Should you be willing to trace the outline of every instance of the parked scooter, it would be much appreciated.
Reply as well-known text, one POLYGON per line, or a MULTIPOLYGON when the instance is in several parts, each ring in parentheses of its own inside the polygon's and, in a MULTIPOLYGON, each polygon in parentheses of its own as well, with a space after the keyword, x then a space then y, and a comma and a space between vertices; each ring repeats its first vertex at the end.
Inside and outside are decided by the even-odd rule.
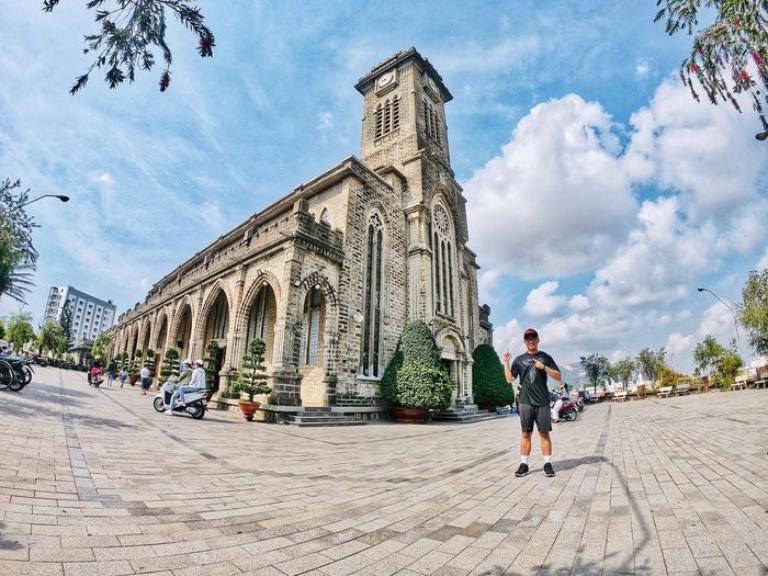
POLYGON ((559 411, 558 417, 558 421, 562 421, 565 420, 570 421, 574 421, 578 418, 578 413, 575 400, 566 400, 563 404, 559 411))
POLYGON ((14 356, 4 355, 0 355, 0 384, 15 392, 22 390, 27 385, 31 382, 33 375, 32 360, 14 356))
MULTIPOLYGON (((202 419, 206 411, 206 403, 205 401, 206 391, 202 389, 198 392, 186 392, 184 395, 184 403, 178 402, 175 406, 173 411, 178 412, 187 413, 195 419, 202 419)), ((163 384, 153 400, 153 406, 157 412, 164 412, 170 408, 171 397, 176 387, 176 383, 169 380, 163 384)))

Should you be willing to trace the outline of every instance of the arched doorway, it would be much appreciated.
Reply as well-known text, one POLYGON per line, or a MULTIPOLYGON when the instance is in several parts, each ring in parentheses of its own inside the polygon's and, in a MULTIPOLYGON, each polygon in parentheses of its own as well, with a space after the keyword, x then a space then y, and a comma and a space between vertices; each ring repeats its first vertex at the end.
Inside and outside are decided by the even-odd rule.
POLYGON ((449 373, 451 380, 454 384, 452 403, 455 404, 457 400, 463 401, 468 394, 465 370, 466 366, 466 358, 460 336, 453 329, 449 328, 439 332, 436 337, 436 342, 440 350, 440 357, 443 365, 449 373))
POLYGON ((165 350, 168 328, 168 323, 167 318, 164 314, 161 320, 160 328, 157 335, 156 344, 156 351, 157 355, 159 355, 161 360, 165 350))
POLYGON ((189 304, 185 304, 182 309, 176 329, 176 333, 173 338, 172 343, 178 349, 181 359, 185 359, 189 357, 190 351, 192 323, 192 312, 189 304))
POLYGON ((209 311, 205 321, 204 338, 205 353, 210 359, 211 366, 207 367, 213 372, 213 379, 212 386, 214 390, 218 390, 220 377, 219 373, 223 367, 226 356, 227 336, 229 325, 229 306, 227 298, 223 290, 220 290, 209 311), (218 346, 218 350, 214 351, 209 349, 211 342, 215 342, 218 346))
POLYGON ((246 327, 246 335, 244 353, 248 353, 247 347, 252 339, 258 338, 265 342, 265 360, 267 365, 271 364, 273 355, 274 341, 274 330, 277 316, 276 301, 275 293, 269 283, 263 282, 250 304, 246 327))

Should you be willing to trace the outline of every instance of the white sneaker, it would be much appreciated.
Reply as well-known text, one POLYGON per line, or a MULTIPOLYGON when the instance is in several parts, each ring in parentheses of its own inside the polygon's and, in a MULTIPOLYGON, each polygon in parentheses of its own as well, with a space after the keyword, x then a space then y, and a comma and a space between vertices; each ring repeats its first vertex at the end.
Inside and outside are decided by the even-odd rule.
POLYGON ((170 409, 167 409, 165 412, 166 415, 172 415, 173 413, 174 412, 170 409))

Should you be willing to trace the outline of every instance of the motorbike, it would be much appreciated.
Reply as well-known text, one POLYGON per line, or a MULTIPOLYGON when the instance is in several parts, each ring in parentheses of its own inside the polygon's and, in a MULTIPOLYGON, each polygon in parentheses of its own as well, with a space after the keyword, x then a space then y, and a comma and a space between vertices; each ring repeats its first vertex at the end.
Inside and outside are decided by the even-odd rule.
POLYGON ((14 356, 4 355, 0 355, 0 385, 4 385, 12 391, 17 392, 21 390, 32 381, 34 370, 32 367, 32 360, 14 356))
POLYGON ((97 367, 95 366, 90 369, 87 376, 89 385, 93 386, 97 388, 103 383, 103 372, 101 367, 97 367))
POLYGON ((565 400, 560 410, 557 418, 561 421, 565 420, 570 421, 575 421, 578 416, 578 411, 576 405, 576 400, 565 400))
MULTIPOLYGON (((184 403, 178 402, 174 408, 173 412, 185 413, 189 414, 193 419, 203 419, 207 408, 205 399, 206 395, 205 389, 202 389, 198 392, 188 392, 184 393, 184 403)), ((153 406, 156 411, 160 412, 164 412, 170 408, 170 402, 175 387, 174 383, 167 381, 161 386, 160 390, 155 396, 153 400, 153 406)))
POLYGON ((578 395, 574 400, 577 411, 580 412, 584 410, 585 406, 584 400, 582 396, 578 395))

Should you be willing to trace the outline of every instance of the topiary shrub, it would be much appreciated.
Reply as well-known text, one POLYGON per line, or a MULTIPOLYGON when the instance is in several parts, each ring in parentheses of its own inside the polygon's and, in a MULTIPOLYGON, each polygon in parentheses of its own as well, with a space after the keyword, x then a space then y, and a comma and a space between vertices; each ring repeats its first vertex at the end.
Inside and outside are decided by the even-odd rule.
POLYGON ((381 391, 384 398, 396 406, 430 409, 446 409, 450 403, 453 385, 447 372, 440 361, 439 350, 428 326, 423 321, 415 321, 407 325, 401 337, 395 354, 386 367, 381 384, 381 391))
POLYGON ((487 344, 480 344, 473 353, 473 388, 474 400, 478 405, 492 407, 503 406, 514 403, 514 393, 513 388, 506 380, 502 364, 494 348, 487 344))

